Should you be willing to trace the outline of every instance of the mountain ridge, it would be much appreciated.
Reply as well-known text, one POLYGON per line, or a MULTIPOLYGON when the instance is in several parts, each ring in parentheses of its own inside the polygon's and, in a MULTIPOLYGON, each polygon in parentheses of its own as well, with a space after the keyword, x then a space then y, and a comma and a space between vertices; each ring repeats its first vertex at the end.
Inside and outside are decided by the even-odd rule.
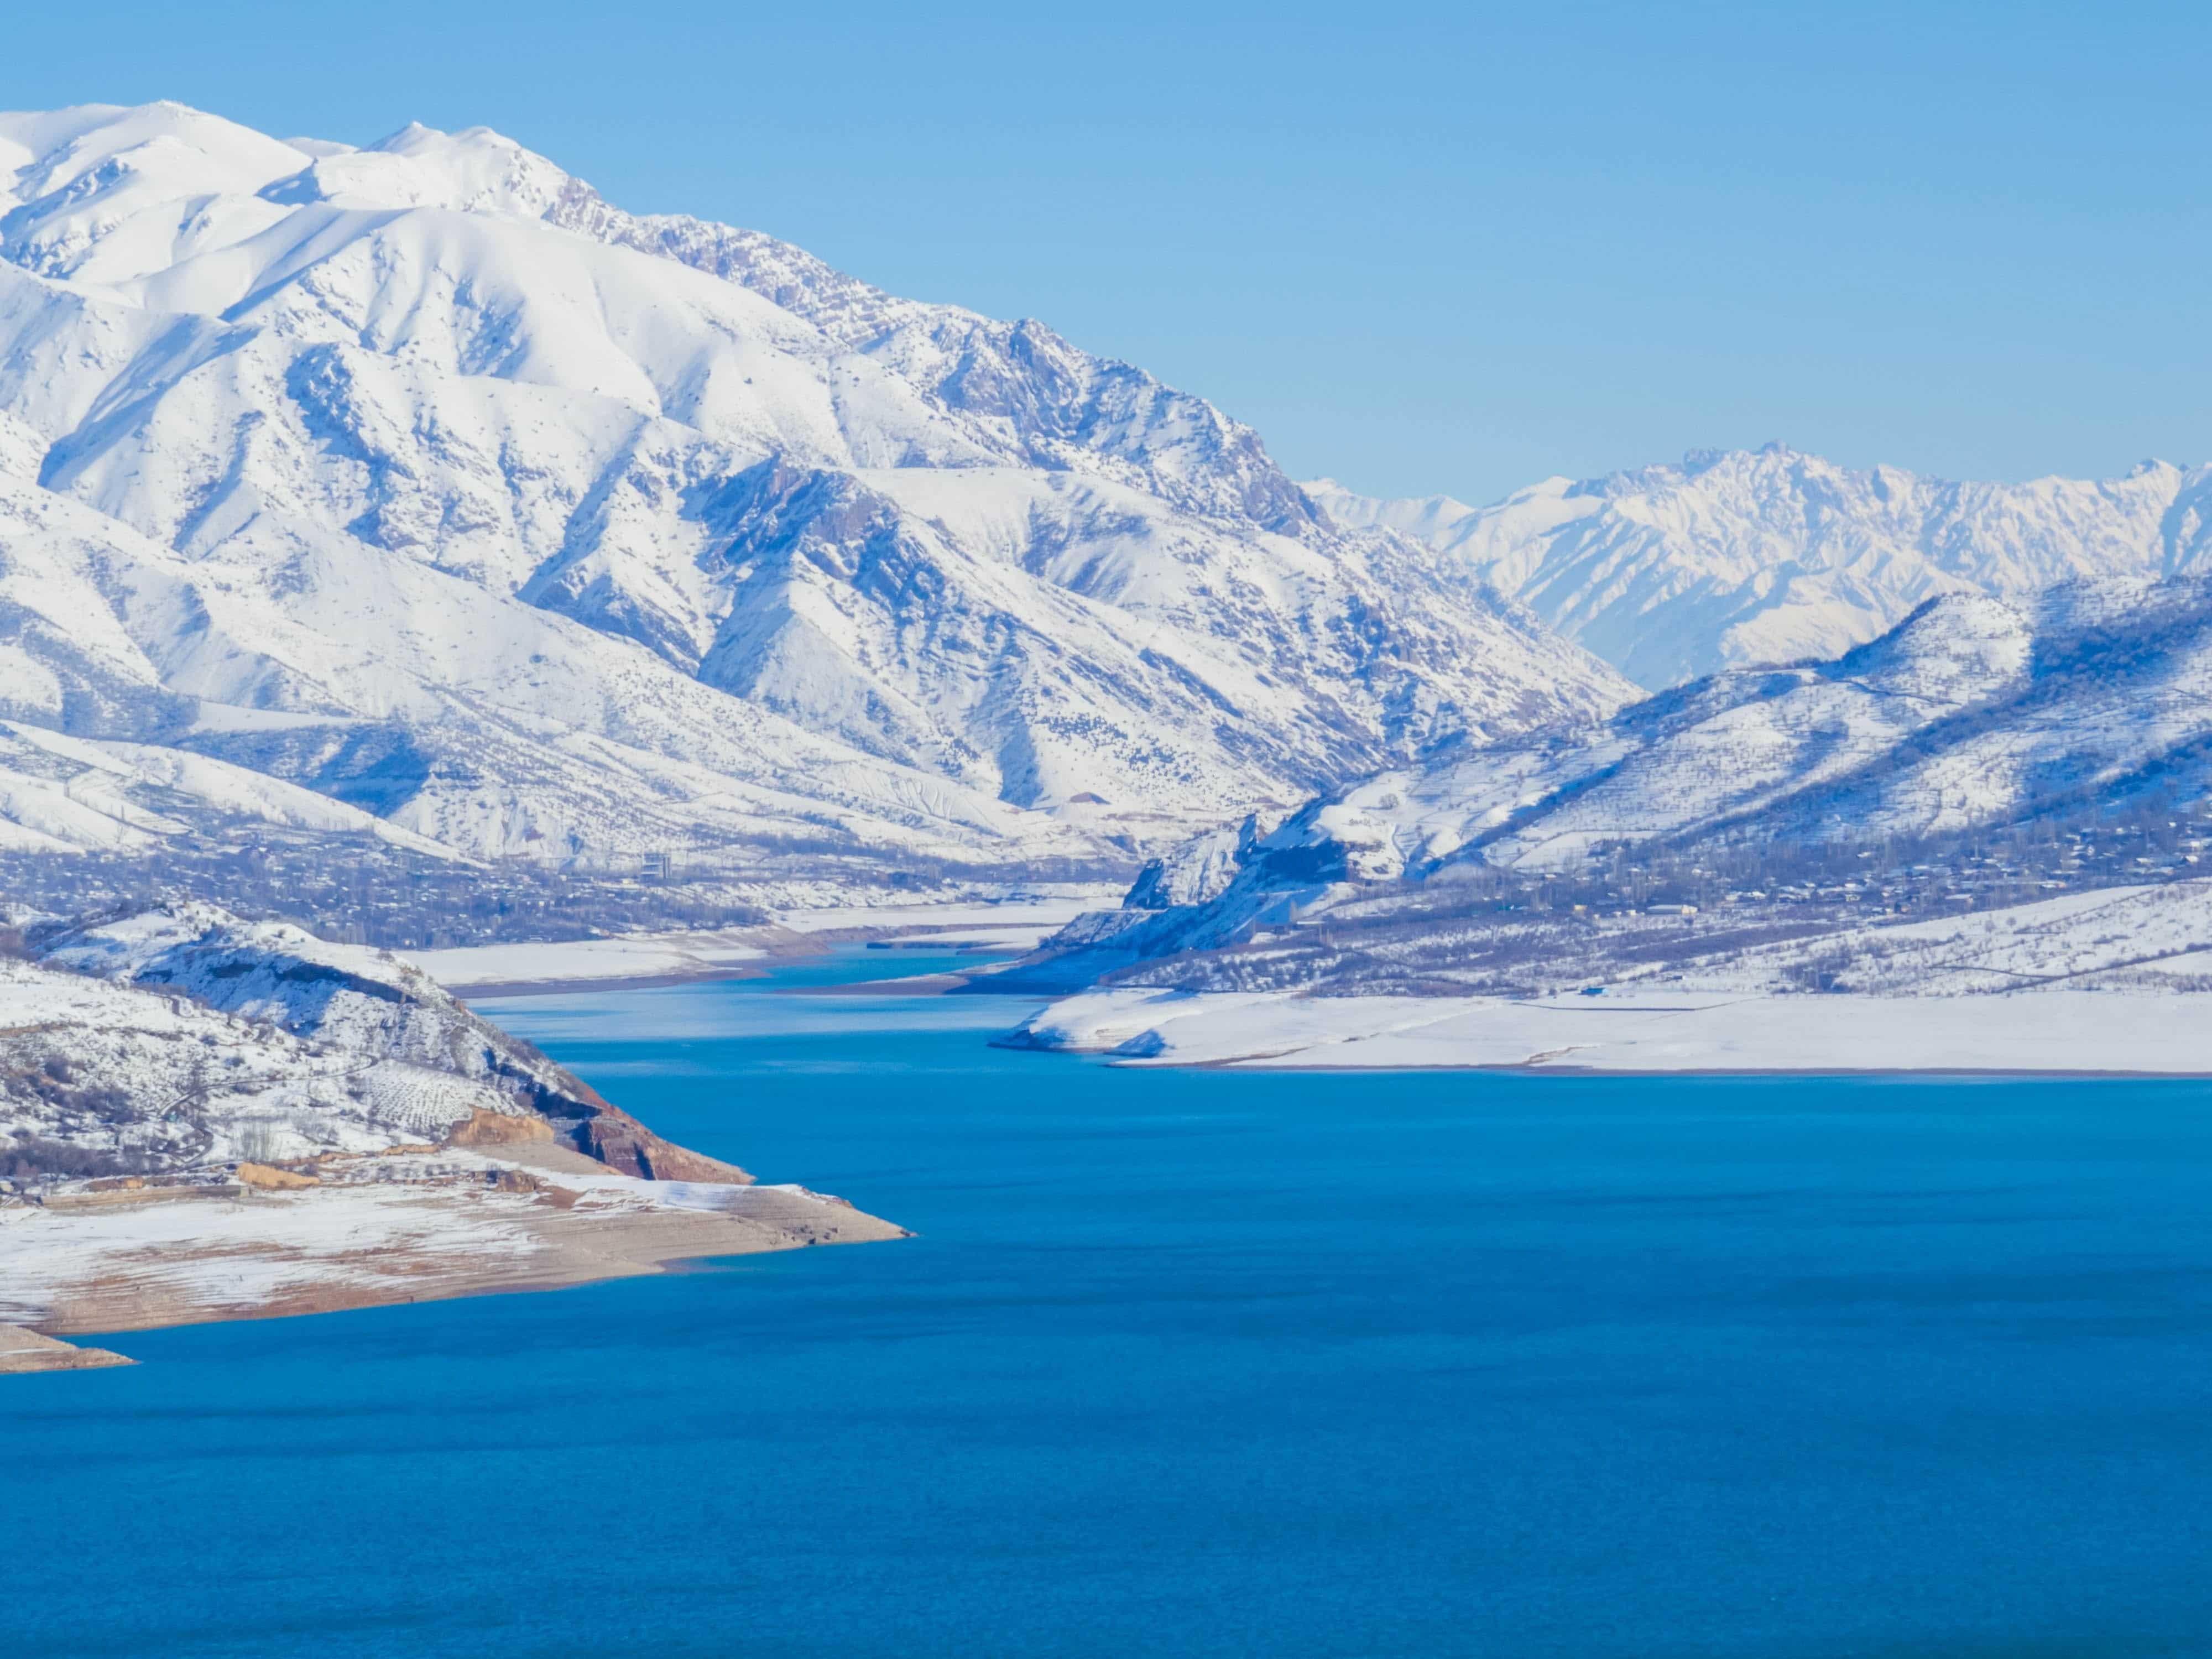
POLYGON ((1326 479, 1306 486, 1322 509, 1340 523, 1396 530, 1455 558, 1568 636, 1595 652, 1650 691, 1727 668, 1832 655, 1878 635, 1929 597, 1956 591, 2013 598, 2075 578, 2161 578, 2204 568, 2212 469, 2147 460, 2114 480, 2041 478, 2018 484, 1949 482, 1885 465, 1852 470, 1775 442, 1756 450, 1693 450, 1679 464, 1626 470, 1591 479, 1549 478, 1480 508, 1442 495, 1393 501, 1360 495, 1326 479))
POLYGON ((1847 934, 1877 957, 1887 929, 1929 915, 2021 905, 2124 879, 2174 883, 2195 872, 2212 839, 2212 573, 2162 580, 2066 583, 2018 600, 1953 592, 1930 599, 1884 635, 1831 659, 1724 671, 1654 695, 1591 726, 1453 749, 1315 798, 1285 817, 1208 832, 1146 868, 1118 910, 1079 917, 1025 970, 1040 987, 1063 990, 1105 975, 1213 989, 1331 986, 1328 995, 1489 984, 1528 994, 1571 971, 1595 982, 1717 949, 1759 948, 1823 989, 1820 940, 1847 934))
MULTIPOLYGON (((891 297, 766 236, 672 216, 630 216, 550 162, 483 128, 448 136, 415 125, 367 149, 271 139, 175 104, 0 116, 0 446, 19 483, 121 526, 106 540, 90 519, 0 543, 27 582, 92 592, 140 659, 137 693, 216 710, 176 742, 337 798, 476 858, 545 854, 606 864, 666 845, 740 862, 769 842, 825 836, 859 854, 1124 860, 1133 847, 1350 775, 1463 732, 1502 732, 1614 707, 1628 691, 1607 670, 1423 546, 1328 526, 1243 425, 1131 367, 1088 356, 1044 328, 891 297)), ((15 643, 15 680, 60 684, 54 642, 38 630, 15 643)), ((16 712, 70 728, 53 694, 16 712)), ((167 727, 85 734, 171 742, 167 727)))

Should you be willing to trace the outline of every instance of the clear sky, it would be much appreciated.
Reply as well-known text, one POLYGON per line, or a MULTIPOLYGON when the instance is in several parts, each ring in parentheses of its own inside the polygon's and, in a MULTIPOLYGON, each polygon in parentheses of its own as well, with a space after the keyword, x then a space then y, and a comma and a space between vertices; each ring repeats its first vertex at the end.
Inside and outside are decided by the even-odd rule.
POLYGON ((407 121, 499 128, 639 210, 682 210, 769 230, 895 292, 1047 321, 1084 346, 1135 362, 1256 425, 1285 467, 1386 495, 1448 491, 1480 501, 1554 471, 1578 476, 1776 437, 1856 465, 1882 460, 1957 477, 2118 472, 2138 459, 2212 459, 2212 342, 2203 306, 2212 264, 2212 7, 2001 4, 1028 5, 792 4, 391 0, 363 5, 39 0, 11 9, 0 67, 0 106, 178 99, 274 132, 370 142, 407 121))

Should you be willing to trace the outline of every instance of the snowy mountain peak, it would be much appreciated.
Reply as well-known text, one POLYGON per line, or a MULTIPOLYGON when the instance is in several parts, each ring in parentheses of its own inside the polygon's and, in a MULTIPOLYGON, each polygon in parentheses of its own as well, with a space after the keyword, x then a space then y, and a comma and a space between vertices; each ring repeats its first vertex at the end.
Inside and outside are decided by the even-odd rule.
POLYGON ((1934 595, 1955 591, 2019 596, 2075 579, 2161 577, 2201 568, 2212 471, 2148 460, 2116 480, 2045 478, 2016 484, 1951 483, 1887 465, 1853 470, 1778 442, 1753 450, 1694 450, 1681 461, 1577 481, 1548 480, 1481 509, 1327 495, 1328 509, 1337 522, 1387 524, 1453 557, 1646 687, 1656 689, 1726 667, 1834 655, 1882 632, 1934 595))
POLYGON ((682 217, 629 216, 548 160, 487 129, 405 128, 369 148, 273 139, 173 105, 0 116, 0 589, 15 623, 0 640, 0 823, 17 803, 21 846, 148 849, 219 823, 305 822, 301 797, 447 854, 610 862, 677 849, 723 864, 764 855, 993 862, 1127 860, 1134 844, 1304 793, 1451 737, 1601 714, 1627 693, 1613 673, 1413 539, 1327 523, 1247 427, 1138 369, 1087 354, 1044 326, 895 298, 761 234, 682 217))
POLYGON ((575 181, 550 161, 487 127, 477 126, 452 135, 412 122, 394 134, 364 149, 322 156, 295 175, 264 187, 261 193, 270 200, 294 205, 319 202, 338 207, 368 210, 433 208, 460 212, 543 218, 575 181))

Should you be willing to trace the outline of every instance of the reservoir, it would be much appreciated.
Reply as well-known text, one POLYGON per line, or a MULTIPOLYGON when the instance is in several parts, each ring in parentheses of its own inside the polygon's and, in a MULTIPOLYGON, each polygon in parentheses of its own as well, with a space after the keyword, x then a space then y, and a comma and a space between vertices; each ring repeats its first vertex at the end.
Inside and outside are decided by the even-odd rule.
POLYGON ((2199 1654, 2212 1641, 2212 1086, 2191 1082, 1602 1078, 1148 1071, 986 1046, 1034 1006, 1017 999, 813 994, 814 987, 943 964, 908 951, 830 957, 750 980, 480 1004, 674 1141, 847 1198, 918 1233, 902 1243, 755 1256, 583 1289, 117 1336, 140 1366, 0 1382, 0 1573, 13 1652, 75 1655, 1024 1655, 1891 1656, 2199 1654))

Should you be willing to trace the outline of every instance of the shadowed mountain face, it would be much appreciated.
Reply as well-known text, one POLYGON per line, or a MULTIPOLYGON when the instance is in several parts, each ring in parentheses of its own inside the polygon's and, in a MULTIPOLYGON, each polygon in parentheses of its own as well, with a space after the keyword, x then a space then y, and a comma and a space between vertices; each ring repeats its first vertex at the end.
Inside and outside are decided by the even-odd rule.
MULTIPOLYGON (((0 116, 0 714, 28 728, 191 755, 249 818, 286 784, 459 854, 607 861, 673 846, 740 864, 766 848, 803 845, 895 860, 1093 859, 1411 757, 1436 741, 1604 714, 1628 691, 1613 672, 1492 592, 1461 561, 1390 532, 1334 526, 1273 465, 1251 430, 1131 367, 1090 357, 1042 326, 895 299, 761 234, 678 217, 635 217, 497 134, 408 129, 370 149, 274 139, 178 106, 0 116)), ((51 760, 12 785, 28 814, 0 808, 23 847, 121 845, 199 797, 151 799, 137 749, 70 763, 130 771, 104 823, 57 806, 51 760)))

